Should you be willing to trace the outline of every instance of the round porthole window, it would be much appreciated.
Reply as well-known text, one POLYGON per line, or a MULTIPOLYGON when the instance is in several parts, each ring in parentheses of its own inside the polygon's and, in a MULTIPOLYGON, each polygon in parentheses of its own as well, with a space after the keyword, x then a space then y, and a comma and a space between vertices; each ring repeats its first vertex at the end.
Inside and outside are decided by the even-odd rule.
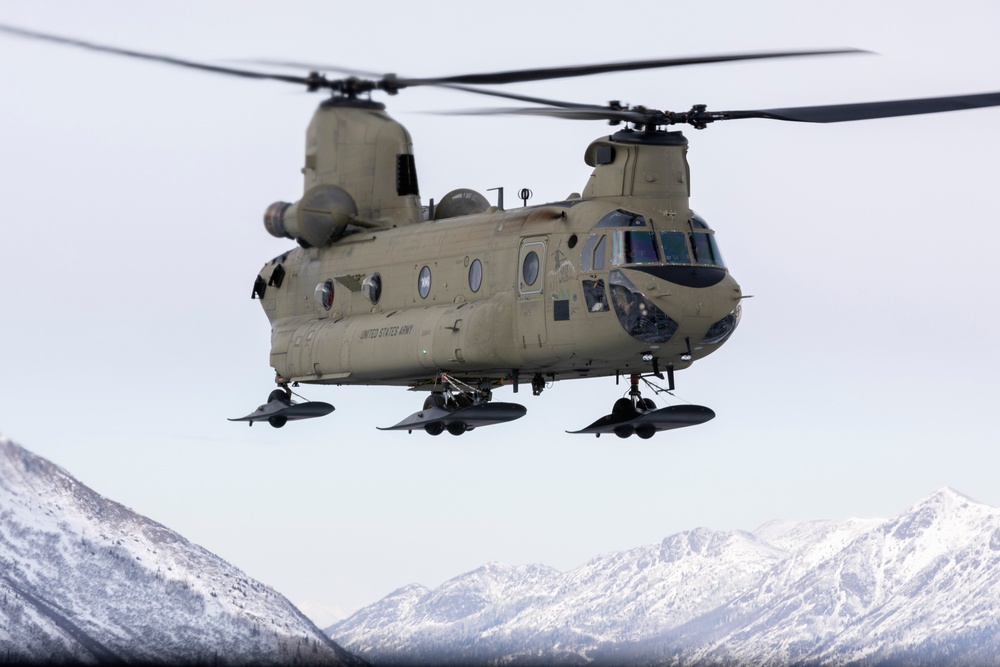
POLYGON ((478 292, 481 286, 483 277, 483 271, 481 262, 479 259, 475 259, 470 266, 469 271, 469 286, 473 293, 478 292))
POLYGON ((365 278, 362 283, 362 292, 373 304, 377 304, 380 298, 382 288, 380 274, 376 273, 365 278))
POLYGON ((522 275, 525 286, 530 286, 534 285, 538 278, 539 270, 539 257, 535 251, 530 251, 525 257, 522 266, 522 275))
POLYGON ((317 285, 314 292, 314 297, 317 303, 322 306, 325 310, 330 310, 332 306, 334 297, 334 284, 332 280, 326 280, 326 281, 317 285))
POLYGON ((431 286, 431 272, 428 266, 424 266, 419 272, 418 281, 418 292, 421 298, 426 298, 429 294, 431 286))

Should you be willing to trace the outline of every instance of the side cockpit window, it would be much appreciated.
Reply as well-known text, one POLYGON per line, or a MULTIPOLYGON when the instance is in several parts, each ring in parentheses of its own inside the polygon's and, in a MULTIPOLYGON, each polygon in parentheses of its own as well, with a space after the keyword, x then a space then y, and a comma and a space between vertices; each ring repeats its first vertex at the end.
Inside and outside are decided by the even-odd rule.
POLYGON ((581 270, 586 273, 593 271, 601 271, 605 269, 606 241, 606 235, 591 234, 583 246, 581 258, 581 270))
POLYGON ((641 215, 618 209, 606 215, 597 223, 596 228, 619 227, 646 227, 646 219, 641 215))
POLYGON ((609 310, 609 306, 605 288, 604 280, 583 280, 582 283, 588 311, 591 312, 604 312, 609 310))
POLYGON ((725 268, 725 264, 719 250, 713 234, 704 232, 695 232, 691 234, 691 247, 694 264, 705 264, 725 268))

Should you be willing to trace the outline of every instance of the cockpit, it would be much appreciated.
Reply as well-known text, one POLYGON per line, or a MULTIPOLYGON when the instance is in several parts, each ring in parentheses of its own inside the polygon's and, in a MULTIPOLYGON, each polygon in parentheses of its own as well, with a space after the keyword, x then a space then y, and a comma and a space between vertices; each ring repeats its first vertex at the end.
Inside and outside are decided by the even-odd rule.
MULTIPOLYGON (((719 283, 725 278, 727 271, 713 232, 702 217, 692 212, 687 230, 656 231, 644 216, 619 209, 604 216, 595 226, 582 248, 581 268, 586 274, 610 269, 608 279, 611 298, 609 303, 604 297, 604 280, 584 280, 583 289, 589 310, 593 313, 608 309, 611 304, 623 327, 635 338, 652 343, 667 342, 677 330, 678 324, 644 294, 621 269, 637 270, 685 287, 706 288, 719 283)), ((701 344, 716 344, 728 337, 739 321, 738 307, 720 322, 715 323, 701 344)))

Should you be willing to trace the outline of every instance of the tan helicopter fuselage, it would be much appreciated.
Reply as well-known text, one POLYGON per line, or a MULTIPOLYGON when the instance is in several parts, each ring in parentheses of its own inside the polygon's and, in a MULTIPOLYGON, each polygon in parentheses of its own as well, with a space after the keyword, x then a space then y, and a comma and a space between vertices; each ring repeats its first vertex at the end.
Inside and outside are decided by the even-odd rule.
POLYGON ((298 203, 269 208, 268 229, 276 235, 296 238, 301 246, 273 259, 261 271, 254 289, 273 328, 270 361, 279 382, 431 386, 442 371, 481 388, 528 380, 539 374, 556 379, 642 373, 657 369, 682 369, 721 346, 739 321, 741 290, 721 261, 712 231, 690 210, 686 138, 678 132, 623 132, 592 142, 585 156, 594 171, 581 196, 541 206, 499 210, 471 191, 456 191, 429 212, 420 207, 409 135, 376 104, 322 105, 308 131, 305 194, 298 203))

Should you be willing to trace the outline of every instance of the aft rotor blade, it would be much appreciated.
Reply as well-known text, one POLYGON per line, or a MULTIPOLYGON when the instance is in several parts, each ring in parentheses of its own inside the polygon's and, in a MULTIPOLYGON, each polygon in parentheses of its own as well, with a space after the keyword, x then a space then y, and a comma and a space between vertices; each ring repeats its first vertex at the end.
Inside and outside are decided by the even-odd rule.
POLYGON ((102 52, 216 73, 246 78, 274 80, 310 86, 318 85, 316 78, 268 73, 218 66, 161 55, 114 47, 72 38, 68 38, 0 24, 0 31, 21 37, 46 41, 102 52))
POLYGON ((1000 106, 1000 92, 979 94, 861 103, 737 111, 709 112, 715 117, 711 120, 721 120, 751 118, 761 118, 796 122, 829 123, 925 114, 1000 106))
POLYGON ((592 105, 573 105, 562 108, 533 107, 525 108, 492 108, 445 112, 440 112, 444 115, 519 115, 542 116, 575 120, 602 120, 616 122, 627 122, 643 125, 650 122, 650 114, 641 111, 625 109, 616 109, 608 107, 592 105))

